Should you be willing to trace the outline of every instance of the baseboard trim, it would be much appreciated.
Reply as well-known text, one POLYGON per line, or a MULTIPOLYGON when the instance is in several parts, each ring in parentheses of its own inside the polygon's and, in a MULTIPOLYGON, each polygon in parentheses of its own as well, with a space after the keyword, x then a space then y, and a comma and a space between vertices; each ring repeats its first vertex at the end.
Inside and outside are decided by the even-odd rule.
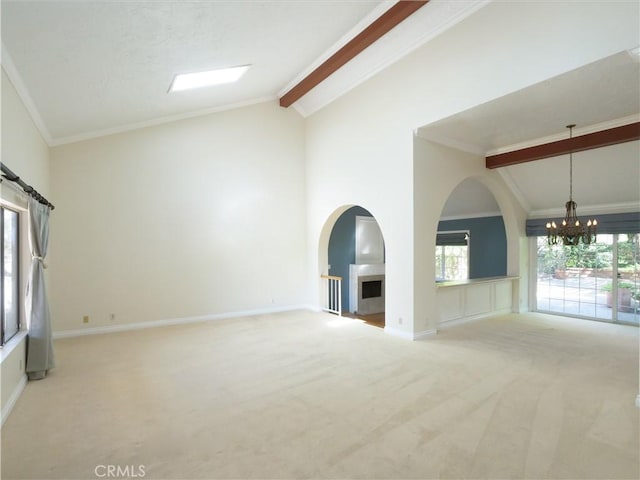
POLYGON ((229 319, 234 318, 284 312, 298 310, 314 310, 314 307, 310 305, 290 305, 292 306, 276 307, 223 313, 170 319, 154 320, 143 322, 102 326, 82 329, 57 331, 53 333, 53 339, 59 339, 90 335, 114 333, 167 326, 187 324, 229 319))
POLYGON ((408 332, 387 326, 384 327, 384 332, 387 334, 407 340, 413 340, 413 334, 410 332, 408 332))
POLYGON ((483 319, 490 317, 504 315, 514 313, 512 309, 503 309, 469 316, 460 317, 442 322, 439 325, 440 328, 455 326, 483 319))
POLYGON ((437 329, 432 329, 426 330, 419 332, 408 332, 387 326, 385 326, 384 331, 387 334, 408 340, 412 341, 417 340, 433 335, 437 334, 437 329))
POLYGON ((427 337, 432 336, 437 334, 437 329, 428 329, 414 334, 413 337, 414 340, 418 340, 427 337))
POLYGON ((2 409, 1 414, 1 422, 0 426, 3 426, 6 420, 10 414, 14 407, 17 401, 21 395, 27 383, 27 376, 28 375, 24 374, 14 389, 6 404, 2 409))

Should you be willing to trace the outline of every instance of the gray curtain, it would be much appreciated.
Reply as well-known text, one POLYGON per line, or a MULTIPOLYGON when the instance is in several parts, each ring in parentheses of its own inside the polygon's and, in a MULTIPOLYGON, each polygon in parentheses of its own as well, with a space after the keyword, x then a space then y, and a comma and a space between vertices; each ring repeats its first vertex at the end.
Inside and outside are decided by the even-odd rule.
POLYGON ((30 197, 28 210, 29 212, 30 244, 32 259, 31 272, 27 288, 27 303, 30 308, 30 320, 28 332, 27 357, 26 371, 30 380, 36 380, 44 378, 50 369, 54 367, 54 358, 51 321, 44 276, 44 259, 47 252, 49 232, 49 221, 50 207, 42 204, 30 197))

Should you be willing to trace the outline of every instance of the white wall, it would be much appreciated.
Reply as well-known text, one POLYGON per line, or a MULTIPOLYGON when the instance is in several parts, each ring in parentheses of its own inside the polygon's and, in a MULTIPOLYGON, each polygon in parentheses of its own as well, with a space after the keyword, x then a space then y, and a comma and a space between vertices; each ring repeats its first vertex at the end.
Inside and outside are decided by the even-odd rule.
POLYGON ((368 210, 378 222, 385 242, 386 274, 385 308, 388 327, 391 318, 412 330, 413 306, 411 293, 413 288, 412 227, 412 165, 410 161, 412 154, 412 133, 410 129, 402 129, 402 125, 389 124, 384 118, 377 102, 350 104, 339 101, 334 105, 309 118, 307 124, 307 166, 309 241, 308 246, 311 284, 318 285, 320 273, 326 273, 328 261, 328 243, 331 229, 345 205, 358 205, 368 210))
POLYGON ((497 202, 503 217, 507 239, 507 276, 517 276, 522 273, 523 278, 515 283, 516 290, 513 301, 515 311, 526 309, 528 297, 526 267, 526 252, 522 252, 522 242, 526 239, 525 230, 526 212, 519 204, 496 170, 486 170, 484 157, 464 152, 416 137, 414 145, 414 233, 415 249, 414 258, 416 303, 416 332, 432 331, 438 327, 438 307, 436 295, 434 251, 437 230, 443 208, 452 191, 462 182, 468 178, 472 178, 487 187, 497 202))
MULTIPOLYGON (((429 256, 421 248, 439 209, 458 180, 478 174, 479 165, 462 163, 449 183, 442 183, 429 164, 416 163, 413 132, 416 128, 638 44, 637 2, 494 2, 304 121, 292 111, 265 104, 53 148, 51 200, 58 206, 53 215, 50 257, 54 327, 57 331, 287 306, 309 301, 319 305, 318 276, 326 267, 326 246, 332 218, 347 205, 359 204, 374 214, 383 232, 387 250, 387 324, 392 329, 413 334, 430 325, 429 315, 419 297, 429 274, 419 259, 429 256), (428 200, 426 224, 421 196, 428 200), (83 315, 90 316, 90 324, 82 324, 83 315), (271 280, 276 271, 282 282, 271 280)), ((521 245, 510 254, 510 274, 520 274, 525 263, 521 245)), ((38 173, 25 168, 24 174, 46 195, 47 187, 38 185, 38 173)), ((35 157, 46 156, 46 146, 40 141, 35 157)), ((508 234, 517 235, 519 225, 507 225, 508 234)), ((493 179, 500 190, 501 179, 493 179)))
POLYGON ((52 309, 55 332, 140 322, 224 314, 253 310, 286 308, 307 303, 305 265, 305 222, 304 133, 302 120, 294 110, 284 110, 272 102, 52 148, 52 194, 56 204, 56 229, 51 233, 52 309), (81 322, 86 314, 90 320, 88 324, 81 322))
POLYGON ((2 97, 2 161, 15 173, 19 175, 30 185, 43 195, 48 198, 49 194, 49 149, 37 128, 10 80, 3 68, 1 81, 2 97))
MULTIPOLYGON (((2 69, 0 86, 1 90, 1 161, 43 195, 49 199, 49 149, 4 70, 2 69)), ((1 388, 0 394, 2 413, 2 421, 4 421, 26 381, 25 368, 26 337, 20 335, 20 340, 13 339, 2 349, 0 366, 1 388)), ((21 230, 21 288, 24 293, 30 261, 26 231, 27 220, 26 215, 23 210, 20 214, 21 230)), ((13 206, 26 207, 26 198, 5 184, 0 184, 0 195, 3 200, 11 202, 13 206)), ((24 308, 20 315, 24 324, 24 308)))
MULTIPOLYGON (((417 128, 607 56, 638 45, 638 3, 582 2, 494 2, 310 117, 307 123, 307 166, 310 282, 315 282, 326 261, 327 221, 337 209, 346 204, 358 204, 369 210, 378 220, 386 242, 387 266, 386 299, 387 303, 386 322, 389 332, 411 337, 433 327, 428 307, 420 297, 429 273, 429 266, 416 273, 416 266, 432 252, 422 253, 424 233, 435 229, 430 227, 457 182, 442 183, 440 172, 431 170, 432 165, 419 165, 420 196, 428 202, 429 220, 419 218, 426 212, 416 208, 412 132, 417 128)), ((517 244, 509 255, 509 274, 526 276, 526 242, 514 239, 525 225, 514 225, 515 218, 506 224, 509 246, 517 244)), ((478 162, 457 163, 455 177, 459 179, 478 174, 478 162)), ((526 289, 520 288, 517 304, 526 305, 526 289)), ((494 175, 493 182, 504 187, 501 179, 494 175)))

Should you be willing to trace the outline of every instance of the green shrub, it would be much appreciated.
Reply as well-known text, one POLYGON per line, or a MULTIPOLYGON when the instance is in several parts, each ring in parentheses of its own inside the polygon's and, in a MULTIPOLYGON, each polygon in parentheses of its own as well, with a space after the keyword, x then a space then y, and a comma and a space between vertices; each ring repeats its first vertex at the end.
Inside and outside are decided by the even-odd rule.
MULTIPOLYGON (((630 282, 624 281, 619 281, 618 284, 618 289, 625 289, 634 290, 634 284, 630 282)), ((611 292, 613 286, 612 282, 608 282, 608 283, 602 286, 600 290, 602 291, 611 292)), ((639 292, 634 292, 634 294, 635 294, 639 292)))

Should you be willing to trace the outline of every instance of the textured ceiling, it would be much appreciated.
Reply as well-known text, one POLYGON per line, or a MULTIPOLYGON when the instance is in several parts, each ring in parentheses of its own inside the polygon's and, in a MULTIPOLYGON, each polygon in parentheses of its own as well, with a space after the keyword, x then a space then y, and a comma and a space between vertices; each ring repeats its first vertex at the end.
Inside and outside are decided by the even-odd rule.
MULTIPOLYGON (((24 1, 2 0, 2 64, 49 144, 53 145, 277 98, 388 9, 395 1, 344 0, 274 1, 170 1, 166 0, 74 1, 24 1), (243 64, 254 65, 236 84, 170 94, 166 93, 175 74, 243 64)), ((625 51, 418 129, 419 136, 483 155, 567 137, 564 125, 577 122, 576 135, 617 122, 637 121, 640 114, 640 63, 625 51)), ((361 82, 487 4, 487 0, 433 0, 294 104, 303 115, 312 114, 361 82)), ((606 207, 608 211, 640 206, 640 148, 637 142, 575 154, 574 196, 582 212, 606 207)), ((559 210, 568 197, 567 156, 503 168, 499 170, 525 209, 533 216, 559 210)), ((450 217, 496 213, 498 206, 483 186, 470 182, 455 191, 442 214, 450 217)))
POLYGON ((2 41, 52 139, 56 139, 211 109, 218 109, 277 97, 278 92, 378 6, 381 1, 348 1, 277 2, 273 1, 132 1, 106 2, 102 1, 2 2, 2 41), (238 83, 197 90, 166 94, 175 74, 244 64, 254 65, 238 83))
POLYGON ((577 124, 574 134, 587 133, 583 130, 638 114, 640 107, 640 62, 626 51, 611 56, 468 110, 420 128, 418 135, 453 145, 464 146, 483 154, 513 149, 515 145, 528 145, 541 143, 541 139, 548 138, 558 139, 567 137, 566 124, 577 124))
MULTIPOLYGON (((481 155, 496 153, 548 142, 569 137, 566 125, 579 122, 573 135, 579 135, 606 128, 640 120, 640 61, 626 51, 617 54, 418 129, 418 136, 481 155)), ((574 199, 578 204, 580 212, 622 211, 637 210, 640 205, 640 142, 636 141, 574 154, 574 199)), ((563 206, 569 196, 569 156, 566 155, 498 169, 530 216, 543 216, 562 213, 563 206)), ((475 202, 455 191, 442 214, 453 217, 481 214, 493 200, 486 187, 475 188, 475 202)))
MULTIPOLYGON (((54 145, 174 119, 211 112, 278 98, 395 3, 389 0, 227 1, 220 0, 198 1, 138 0, 110 1, 22 1, 2 0, 2 25, 3 65, 22 96, 49 144, 54 145), (237 83, 168 94, 167 90, 176 73, 186 73, 251 63, 251 68, 237 83)), ((434 0, 414 14, 293 105, 303 115, 311 114, 416 47, 486 4, 486 0, 461 0, 454 2, 434 0)))

